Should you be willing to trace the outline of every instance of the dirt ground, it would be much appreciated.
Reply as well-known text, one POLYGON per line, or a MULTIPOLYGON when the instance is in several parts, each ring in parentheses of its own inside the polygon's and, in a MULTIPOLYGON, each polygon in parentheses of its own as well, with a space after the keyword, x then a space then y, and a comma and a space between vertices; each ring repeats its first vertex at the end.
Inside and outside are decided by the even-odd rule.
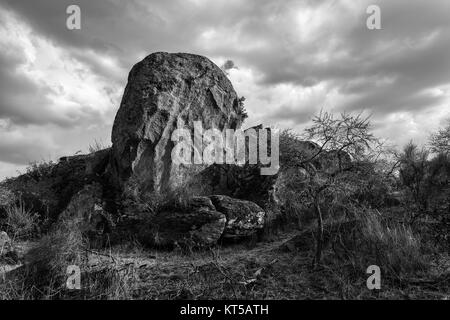
MULTIPOLYGON (((381 290, 370 291, 366 285, 367 274, 349 274, 350 265, 338 265, 333 257, 325 255, 323 266, 316 268, 311 267, 312 252, 292 252, 280 249, 281 245, 296 233, 291 232, 276 236, 269 240, 255 244, 251 247, 247 244, 225 246, 189 253, 178 251, 169 252, 144 249, 135 244, 122 245, 98 252, 93 250, 88 251, 88 270, 82 270, 81 284, 86 273, 103 272, 107 271, 116 280, 106 290, 97 296, 88 296, 92 299, 223 299, 450 299, 450 279, 444 278, 440 281, 431 282, 425 279, 410 279, 402 284, 382 283, 381 290)), ((2 264, 0 268, 0 276, 21 265, 2 264)), ((23 254, 34 243, 23 243, 20 246, 23 254)), ((447 256, 446 261, 440 263, 440 268, 450 268, 450 260, 447 256)))

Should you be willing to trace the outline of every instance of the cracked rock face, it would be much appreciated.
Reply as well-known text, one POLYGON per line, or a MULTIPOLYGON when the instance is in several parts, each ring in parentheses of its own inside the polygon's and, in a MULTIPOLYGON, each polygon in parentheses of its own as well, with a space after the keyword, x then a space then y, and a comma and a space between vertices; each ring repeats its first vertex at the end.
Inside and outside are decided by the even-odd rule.
POLYGON ((170 139, 174 130, 183 126, 193 133, 194 121, 201 121, 204 130, 214 128, 221 130, 228 128, 237 129, 242 123, 243 117, 239 112, 238 98, 230 82, 220 68, 205 57, 183 53, 174 54, 158 52, 148 56, 132 68, 119 110, 115 119, 112 133, 113 153, 113 165, 116 178, 122 186, 132 177, 136 180, 140 191, 166 192, 180 185, 193 174, 203 169, 203 165, 175 165, 171 160, 171 154, 174 144, 170 139))

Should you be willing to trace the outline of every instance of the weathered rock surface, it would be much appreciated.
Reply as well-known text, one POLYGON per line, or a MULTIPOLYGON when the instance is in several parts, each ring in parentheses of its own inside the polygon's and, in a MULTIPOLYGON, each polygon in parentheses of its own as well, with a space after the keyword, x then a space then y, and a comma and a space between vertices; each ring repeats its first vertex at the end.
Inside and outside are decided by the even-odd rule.
POLYGON ((112 133, 113 151, 113 165, 117 179, 122 186, 134 175, 140 190, 147 191, 166 192, 183 183, 188 177, 204 168, 200 165, 178 166, 171 161, 171 154, 174 144, 171 140, 172 133, 178 126, 193 130, 195 121, 200 121, 204 129, 215 128, 222 130, 226 128, 239 128, 245 116, 241 113, 237 95, 230 82, 220 68, 205 57, 183 53, 168 53, 158 52, 148 56, 132 68, 119 110, 115 119, 112 133))
POLYGON ((149 230, 145 231, 147 234, 147 242, 154 245, 165 247, 172 247, 175 245, 202 246, 206 246, 215 244, 221 236, 224 230, 226 223, 226 219, 225 215, 217 211, 208 197, 193 197, 189 202, 185 208, 164 210, 158 213, 155 217, 151 219, 149 230))
POLYGON ((63 163, 71 164, 79 163, 81 172, 83 172, 86 176, 95 175, 99 175, 103 174, 106 170, 110 160, 111 148, 108 148, 101 150, 88 154, 84 155, 80 155, 70 156, 60 158, 60 164, 63 163))
POLYGON ((2 183, 0 187, 6 191, 0 193, 7 194, 13 194, 15 201, 21 200, 27 209, 32 210, 42 218, 49 218, 52 222, 56 221, 59 215, 67 206, 73 195, 82 189, 87 184, 104 179, 104 175, 108 167, 110 153, 110 149, 107 149, 86 155, 79 155, 67 157, 62 157, 58 163, 49 163, 37 165, 26 173, 21 175, 16 178, 8 179, 2 183))
POLYGON ((88 184, 83 189, 73 196, 66 209, 61 214, 59 217, 59 221, 69 220, 76 223, 82 233, 86 235, 90 240, 101 241, 106 233, 110 232, 114 224, 111 216, 104 208, 105 204, 102 199, 102 193, 103 191, 101 185, 97 183, 88 184))
POLYGON ((207 197, 202 196, 189 199, 185 205, 181 207, 175 208, 170 207, 157 213, 141 226, 139 233, 140 235, 140 240, 147 244, 170 248, 176 245, 194 247, 208 246, 216 244, 219 239, 237 241, 247 239, 255 235, 264 227, 265 213, 259 206, 252 202, 233 198, 221 195, 216 195, 207 197))
POLYGON ((222 236, 223 239, 231 239, 238 240, 250 237, 255 234, 264 227, 265 217, 265 213, 262 208, 253 202, 231 198, 227 196, 219 195, 212 195, 210 198, 216 210, 222 213, 226 216, 226 224, 224 232, 222 236))

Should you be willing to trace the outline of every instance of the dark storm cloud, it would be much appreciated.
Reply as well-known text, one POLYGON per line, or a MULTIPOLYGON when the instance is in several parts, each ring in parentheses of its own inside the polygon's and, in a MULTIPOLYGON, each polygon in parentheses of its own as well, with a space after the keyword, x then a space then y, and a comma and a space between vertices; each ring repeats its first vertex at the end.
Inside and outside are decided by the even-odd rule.
MULTIPOLYGON (((284 45, 275 46, 279 51, 250 58, 248 62, 263 71, 262 83, 266 85, 275 85, 281 83, 291 83, 306 87, 310 87, 325 81, 332 84, 340 93, 347 97, 347 101, 339 107, 349 110, 360 109, 370 109, 373 113, 384 114, 403 110, 416 111, 435 106, 442 101, 443 97, 435 96, 427 90, 450 83, 450 62, 449 58, 450 48, 450 1, 423 2, 419 1, 378 1, 382 14, 382 30, 376 31, 368 30, 365 25, 366 14, 363 6, 354 19, 347 20, 345 11, 336 6, 336 15, 342 14, 342 28, 336 28, 326 33, 318 33, 312 42, 304 43, 302 48, 291 36, 284 45), (326 59, 316 60, 318 54, 322 54, 326 59), (354 21, 359 22, 353 26, 354 21)), ((286 117, 291 113, 287 110, 286 117)))
MULTIPOLYGON (((32 27, 37 34, 47 37, 57 45, 74 51, 76 58, 88 63, 95 69, 105 76, 109 76, 108 71, 99 69, 95 61, 87 56, 83 57, 83 51, 90 50, 115 57, 126 71, 135 63, 141 52, 147 53, 163 50, 172 51, 181 50, 188 47, 196 32, 195 21, 191 21, 186 4, 182 0, 171 5, 164 1, 149 3, 142 1, 112 1, 108 0, 98 1, 80 0, 75 3, 81 7, 81 30, 67 30, 66 25, 66 8, 75 2, 68 0, 55 1, 49 0, 42 0, 37 3, 24 0, 5 0, 6 8, 11 10, 32 27), (169 22, 158 15, 155 10, 169 14, 169 22), (176 15, 182 12, 186 13, 177 20, 176 15)), ((118 80, 116 77, 111 80, 118 80)))
MULTIPOLYGON (((163 1, 63 0, 56 1, 0 0, 0 6, 9 10, 22 22, 30 27, 34 35, 47 39, 72 59, 79 62, 106 84, 99 87, 106 96, 114 96, 125 84, 128 70, 140 59, 153 51, 190 52, 221 59, 221 63, 229 60, 239 67, 239 71, 251 70, 255 89, 248 92, 263 101, 263 95, 269 95, 270 107, 253 106, 259 120, 264 118, 302 124, 319 108, 334 107, 338 110, 352 110, 365 109, 376 114, 378 120, 400 111, 415 115, 444 103, 448 96, 437 94, 435 89, 450 84, 450 0, 387 0, 337 1, 289 0, 285 1, 265 0, 192 1, 186 0, 163 1), (318 97, 315 92, 311 98, 283 100, 275 96, 279 85, 292 86, 296 91, 317 92, 322 95, 332 92, 340 98, 335 101, 318 97), (381 7, 382 30, 368 30, 366 26, 366 7, 375 3, 381 7), (81 7, 81 30, 67 30, 66 25, 66 7, 75 3, 81 7)), ((63 113, 52 107, 48 96, 57 89, 40 84, 16 70, 22 62, 18 54, 9 54, 0 51, 0 118, 7 118, 18 124, 54 124, 85 127, 97 122, 112 121, 117 102, 111 97, 111 110, 101 113, 95 107, 96 100, 63 113)), ((247 102, 251 105, 252 97, 247 95, 247 102)))
MULTIPOLYGON (((351 79, 367 72, 369 77, 383 62, 389 63, 389 56, 396 47, 380 51, 377 47, 391 42, 400 49, 402 54, 419 54, 423 58, 416 63, 427 62, 428 56, 404 47, 436 30, 442 31, 435 41, 448 41, 449 22, 450 2, 443 0, 437 0, 429 2, 400 0, 394 1, 375 1, 382 9, 382 31, 370 31, 365 27, 367 3, 355 4, 358 8, 356 15, 349 17, 351 11, 338 1, 237 1, 210 3, 200 5, 187 1, 76 1, 82 11, 82 29, 75 32, 65 29, 65 9, 74 1, 66 0, 58 1, 44 0, 34 3, 24 0, 6 0, 7 7, 13 9, 40 33, 64 46, 87 49, 112 54, 128 68, 140 51, 147 53, 160 50, 175 51, 201 51, 205 54, 229 55, 263 72, 266 85, 288 82, 309 86, 321 81, 351 79), (295 10, 300 14, 305 9, 317 10, 312 14, 319 16, 326 11, 337 23, 328 27, 325 22, 321 27, 313 30, 308 42, 302 42, 295 28, 295 10), (240 42, 234 47, 227 47, 226 33, 221 45, 199 46, 196 42, 203 31, 210 29, 218 30, 226 29, 230 38, 235 31, 240 42), (256 47, 245 50, 239 47, 259 41, 265 44, 262 48, 256 47), (327 56, 327 61, 314 61, 314 56, 321 52, 327 56)), ((431 54, 445 46, 431 48, 426 52, 431 54)), ((439 59, 436 64, 446 62, 439 59)))

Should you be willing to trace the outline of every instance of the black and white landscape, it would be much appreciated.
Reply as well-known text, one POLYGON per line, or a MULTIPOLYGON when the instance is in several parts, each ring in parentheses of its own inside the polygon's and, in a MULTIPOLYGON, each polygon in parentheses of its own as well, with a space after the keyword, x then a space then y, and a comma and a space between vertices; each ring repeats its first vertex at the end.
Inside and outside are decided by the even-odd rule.
MULTIPOLYGON (((308 1, 246 0, 100 1, 0 0, 0 300, 58 299, 245 300, 346 299, 450 299, 450 1, 444 0, 308 1)), ((179 312, 193 315, 204 310, 186 307, 179 312)))

